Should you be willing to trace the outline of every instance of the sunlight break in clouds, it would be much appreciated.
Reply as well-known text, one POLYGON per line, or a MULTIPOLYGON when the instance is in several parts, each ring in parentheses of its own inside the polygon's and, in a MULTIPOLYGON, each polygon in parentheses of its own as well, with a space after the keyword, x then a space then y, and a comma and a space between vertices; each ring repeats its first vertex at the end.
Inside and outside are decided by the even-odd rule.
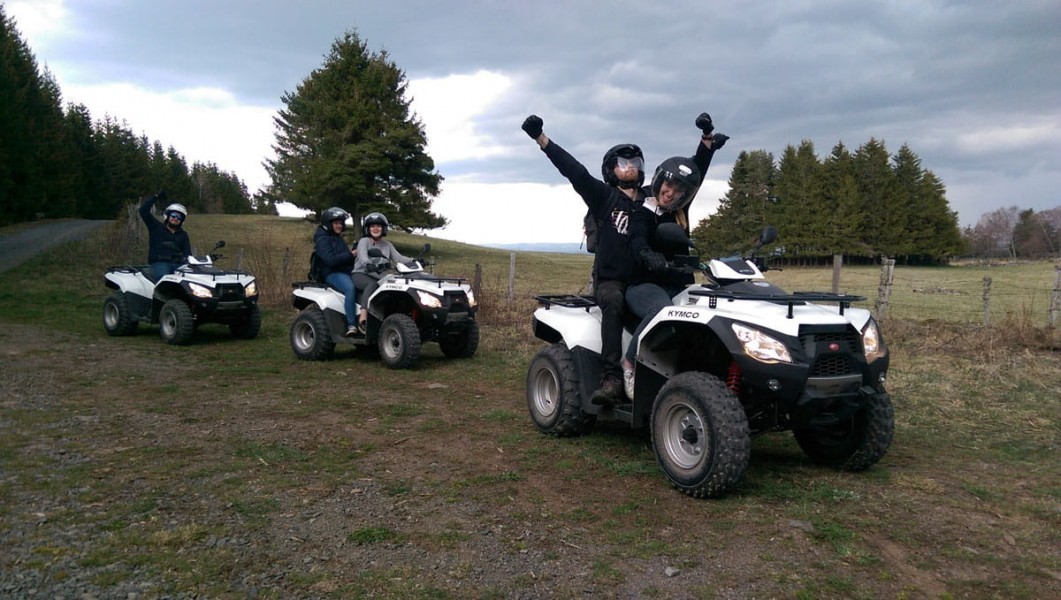
POLYGON ((427 138, 427 150, 437 164, 466 159, 481 159, 502 153, 502 145, 494 144, 491 139, 476 132, 474 117, 484 113, 513 86, 511 80, 502 74, 482 70, 472 74, 458 74, 440 78, 427 78, 410 80, 407 93, 413 109, 422 121, 427 138))
MULTIPOLYGON (((17 27, 23 38, 32 41, 31 46, 41 45, 46 46, 51 39, 66 36, 71 34, 66 28, 66 22, 69 14, 64 5, 63 0, 9 0, 3 3, 6 14, 15 19, 17 27)), ((40 50, 34 46, 35 51, 40 50)))
POLYGON ((147 90, 129 83, 112 83, 85 85, 60 82, 65 101, 81 103, 88 107, 94 120, 101 120, 106 114, 126 122, 133 133, 146 135, 151 142, 158 141, 166 148, 171 146, 188 161, 189 169, 194 162, 213 163, 222 171, 235 173, 247 186, 250 194, 268 183, 268 176, 262 164, 265 157, 272 154, 274 108, 239 104, 229 92, 215 88, 179 89, 164 93, 147 90))

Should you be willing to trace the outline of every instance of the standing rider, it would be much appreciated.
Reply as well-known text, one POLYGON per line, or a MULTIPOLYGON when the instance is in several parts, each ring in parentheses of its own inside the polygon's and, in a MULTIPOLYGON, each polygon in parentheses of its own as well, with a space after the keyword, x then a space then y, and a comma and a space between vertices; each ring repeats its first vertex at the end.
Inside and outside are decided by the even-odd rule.
POLYGON ((643 197, 639 189, 644 180, 643 155, 636 145, 624 144, 611 148, 605 155, 602 165, 603 182, 592 176, 587 169, 566 151, 543 133, 543 119, 531 114, 523 121, 522 128, 537 143, 560 173, 567 178, 586 205, 599 226, 594 268, 594 294, 601 311, 601 349, 602 371, 599 389, 593 394, 592 403, 600 405, 613 405, 621 402, 623 397, 622 370, 620 364, 622 337, 622 319, 625 289, 636 268, 636 262, 629 245, 629 219, 643 197))
POLYGON ((356 311, 356 292, 351 272, 354 266, 357 251, 349 248, 342 236, 347 220, 351 215, 339 207, 332 207, 323 211, 320 224, 313 236, 314 250, 323 265, 322 274, 324 281, 344 295, 344 308, 347 325, 346 335, 351 336, 357 334, 357 328, 354 320, 356 311))
POLYGON ((143 201, 139 208, 140 215, 148 229, 149 235, 148 261, 155 282, 165 275, 172 273, 192 254, 189 235, 181 227, 187 216, 187 210, 182 204, 174 203, 167 206, 163 212, 164 220, 159 222, 150 212, 157 201, 166 201, 166 191, 160 191, 143 201))

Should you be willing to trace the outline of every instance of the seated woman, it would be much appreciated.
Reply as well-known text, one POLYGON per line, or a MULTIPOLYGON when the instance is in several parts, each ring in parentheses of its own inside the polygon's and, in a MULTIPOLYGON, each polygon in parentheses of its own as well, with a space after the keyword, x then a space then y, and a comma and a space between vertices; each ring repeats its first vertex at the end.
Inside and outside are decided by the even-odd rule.
POLYGON ((356 309, 356 292, 351 271, 355 265, 356 249, 352 250, 347 246, 342 234, 345 229, 349 213, 338 207, 331 207, 322 212, 321 223, 314 233, 314 250, 323 265, 322 275, 325 282, 345 295, 344 308, 347 325, 346 335, 351 336, 357 333, 357 327, 354 320, 356 309))
POLYGON ((657 167, 650 188, 651 195, 632 216, 630 221, 631 247, 642 266, 625 293, 626 307, 641 320, 622 360, 624 372, 624 391, 632 399, 634 366, 637 353, 637 340, 646 326, 663 307, 670 305, 673 297, 695 281, 692 273, 667 271, 667 262, 676 255, 686 253, 688 248, 665 247, 654 235, 658 225, 665 222, 678 223, 688 230, 686 209, 693 199, 702 181, 701 173, 692 160, 682 157, 674 157, 666 160, 657 167))
POLYGON ((365 331, 367 320, 367 301, 377 288, 380 274, 374 270, 370 271, 371 261, 369 254, 369 249, 377 249, 382 253, 382 257, 392 265, 401 262, 408 262, 415 259, 404 256, 397 251, 393 244, 382 238, 386 236, 389 223, 384 215, 376 211, 366 216, 363 223, 363 231, 367 234, 359 240, 356 251, 357 259, 354 266, 353 275, 354 282, 357 288, 362 291, 363 302, 358 318, 358 326, 361 331, 365 331))

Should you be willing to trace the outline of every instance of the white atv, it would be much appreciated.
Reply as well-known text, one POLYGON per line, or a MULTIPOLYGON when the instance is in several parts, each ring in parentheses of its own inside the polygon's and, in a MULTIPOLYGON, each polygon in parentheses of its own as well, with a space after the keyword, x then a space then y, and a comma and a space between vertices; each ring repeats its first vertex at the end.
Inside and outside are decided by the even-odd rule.
MULTIPOLYGON (((658 464, 675 487, 694 497, 718 497, 737 486, 750 461, 751 438, 765 433, 791 430, 804 453, 817 463, 849 471, 865 470, 885 456, 895 427, 891 401, 883 386, 890 356, 870 311, 850 307, 865 297, 804 291, 790 294, 764 280, 765 262, 752 258, 719 259, 701 266, 699 256, 680 256, 669 267, 703 271, 708 282, 689 286, 655 316, 636 341, 630 338, 636 322, 625 328, 623 344, 638 343, 633 399, 614 407, 596 406, 589 401, 600 378, 600 312, 592 298, 581 296, 538 296, 541 307, 534 312, 533 329, 537 337, 552 344, 536 354, 528 369, 526 393, 530 416, 540 431, 562 437, 586 434, 598 417, 618 420, 639 428, 648 424, 658 464)), ((690 244, 681 226, 666 224, 656 231, 667 243, 690 244)), ((758 247, 775 240, 777 231, 772 226, 763 230, 758 247)))
POLYGON ((212 253, 226 244, 220 240, 207 256, 188 256, 175 272, 153 281, 150 266, 110 266, 103 276, 105 285, 115 291, 103 302, 103 325, 108 334, 115 336, 133 335, 137 330, 139 323, 160 324, 160 339, 171 345, 189 344, 196 327, 204 323, 225 323, 235 337, 245 339, 256 338, 262 325, 255 277, 248 272, 219 269, 212 264, 222 256, 212 253))
MULTIPOLYGON (((368 315, 366 332, 347 337, 343 294, 321 281, 293 282, 293 306, 300 311, 292 323, 290 333, 290 344, 295 355, 302 360, 325 360, 333 355, 336 344, 345 343, 378 350, 385 365, 394 369, 411 368, 419 359, 423 342, 437 341, 443 354, 452 358, 467 358, 475 354, 479 341, 479 328, 475 319, 476 301, 470 286, 463 278, 438 277, 423 270, 423 256, 431 249, 429 243, 423 247, 420 259, 396 265, 396 269, 380 277, 377 289, 367 301, 368 315)), ((378 249, 369 249, 369 256, 379 273, 386 270, 387 262, 378 249)))

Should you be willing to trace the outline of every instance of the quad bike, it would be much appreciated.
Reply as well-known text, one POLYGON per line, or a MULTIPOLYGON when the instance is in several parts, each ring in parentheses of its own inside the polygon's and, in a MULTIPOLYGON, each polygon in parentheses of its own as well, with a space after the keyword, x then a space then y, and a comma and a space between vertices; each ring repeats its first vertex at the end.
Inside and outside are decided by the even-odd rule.
POLYGON ((365 331, 347 337, 343 294, 325 283, 318 281, 293 282, 293 306, 300 311, 292 323, 290 333, 290 343, 295 356, 304 360, 325 360, 333 355, 336 344, 343 343, 378 351, 386 366, 393 369, 410 368, 418 361, 423 342, 437 342, 445 356, 453 358, 467 358, 475 354, 479 341, 479 328, 475 319, 476 301, 470 286, 461 278, 438 277, 424 271, 424 256, 430 249, 430 244, 425 244, 418 259, 396 265, 395 270, 389 270, 387 261, 377 249, 369 249, 370 266, 375 272, 383 274, 374 293, 367 299, 368 315, 365 331))
MULTIPOLYGON (((538 295, 540 306, 533 315, 534 335, 551 344, 534 356, 527 373, 526 396, 531 418, 540 431, 561 437, 587 434, 598 418, 618 420, 638 429, 648 425, 658 464, 673 485, 693 497, 719 497, 736 487, 750 461, 752 437, 791 429, 800 448, 813 462, 847 471, 863 471, 879 461, 890 447, 894 429, 893 405, 883 386, 890 358, 877 324, 868 311, 850 306, 866 298, 852 295, 809 292, 788 293, 765 281, 766 261, 754 256, 711 260, 705 266, 696 255, 674 257, 667 268, 703 272, 708 282, 689 286, 655 316, 636 340, 630 336, 638 323, 628 323, 622 340, 638 345, 633 398, 615 407, 596 406, 589 401, 600 377, 600 310, 590 296, 538 295)), ((661 225, 656 233, 668 243, 691 245, 680 225, 661 225)), ((776 239, 776 229, 769 227, 762 232, 756 249, 776 239)))
MULTIPOLYGON (((225 241, 219 241, 207 256, 188 256, 175 272, 154 280, 150 266, 110 266, 103 276, 105 285, 115 291, 103 302, 103 325, 109 336, 134 335, 140 323, 159 324, 161 339, 170 345, 184 345, 190 343, 195 329, 203 323, 227 324, 233 336, 243 339, 252 339, 258 336, 261 321, 255 277, 248 272, 220 269, 212 265, 222 256, 213 252, 225 246, 225 241)), ((180 253, 173 244, 169 242, 170 249, 180 253)))

